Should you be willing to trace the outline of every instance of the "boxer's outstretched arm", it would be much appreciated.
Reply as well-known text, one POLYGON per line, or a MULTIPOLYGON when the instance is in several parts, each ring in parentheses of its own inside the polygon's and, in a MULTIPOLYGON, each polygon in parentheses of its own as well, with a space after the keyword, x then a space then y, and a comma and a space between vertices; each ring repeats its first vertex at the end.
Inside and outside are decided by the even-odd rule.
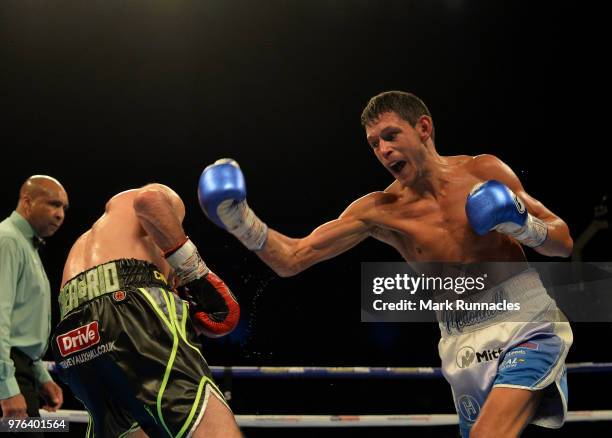
POLYGON ((201 207, 205 213, 215 224, 231 233, 243 243, 248 249, 252 250, 280 276, 291 276, 320 261, 331 258, 351 248, 370 235, 375 222, 368 218, 374 210, 379 193, 372 193, 352 203, 339 218, 322 225, 313 231, 309 236, 299 239, 291 238, 269 228, 253 211, 248 205, 246 199, 246 187, 243 174, 237 162, 231 159, 221 159, 204 169, 199 181, 198 194, 201 207))
POLYGON ((559 217, 552 212, 536 199, 529 195, 525 190, 520 180, 510 167, 504 163, 498 158, 492 155, 482 155, 475 158, 475 175, 485 180, 495 179, 508 186, 525 204, 529 213, 544 222, 547 227, 547 235, 545 241, 540 245, 534 248, 535 251, 543 255, 549 256, 570 257, 573 247, 573 242, 567 224, 559 217))
POLYGON ((321 261, 332 258, 348 250, 369 236, 373 226, 369 224, 365 215, 373 203, 374 194, 370 194, 354 202, 336 219, 321 225, 304 238, 291 238, 269 228, 266 244, 261 250, 255 253, 279 275, 285 277, 294 275, 321 261))

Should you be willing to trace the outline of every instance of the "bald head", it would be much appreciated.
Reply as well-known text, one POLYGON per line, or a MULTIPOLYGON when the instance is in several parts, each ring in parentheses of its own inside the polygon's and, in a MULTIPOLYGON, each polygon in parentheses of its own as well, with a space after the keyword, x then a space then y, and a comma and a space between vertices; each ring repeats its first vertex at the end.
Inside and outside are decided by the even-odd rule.
POLYGON ((25 196, 29 196, 33 198, 37 197, 55 190, 60 190, 65 192, 64 188, 58 180, 50 176, 44 175, 33 175, 26 180, 21 186, 19 194, 20 199, 25 196))
POLYGON ((68 197, 64 188, 58 180, 52 177, 45 175, 33 175, 26 180, 20 188, 17 212, 23 216, 30 224, 38 235, 42 237, 48 237, 55 233, 63 223, 65 210, 68 208, 68 197))

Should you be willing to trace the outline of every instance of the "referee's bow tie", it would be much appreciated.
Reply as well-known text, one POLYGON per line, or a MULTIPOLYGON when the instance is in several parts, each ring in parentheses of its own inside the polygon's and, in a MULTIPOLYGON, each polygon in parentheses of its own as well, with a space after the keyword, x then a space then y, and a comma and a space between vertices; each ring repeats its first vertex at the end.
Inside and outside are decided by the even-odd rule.
POLYGON ((32 241, 35 248, 38 249, 46 244, 45 240, 35 235, 32 237, 32 241))

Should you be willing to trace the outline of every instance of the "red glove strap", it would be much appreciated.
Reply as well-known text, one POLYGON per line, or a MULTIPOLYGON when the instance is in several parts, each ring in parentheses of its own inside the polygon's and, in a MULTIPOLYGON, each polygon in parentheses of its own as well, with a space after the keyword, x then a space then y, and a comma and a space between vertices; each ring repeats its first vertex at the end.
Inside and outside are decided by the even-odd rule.
POLYGON ((240 316, 240 308, 238 303, 225 283, 217 275, 210 271, 205 278, 215 289, 223 299, 228 309, 227 315, 223 321, 216 321, 211 318, 209 314, 203 311, 195 311, 192 316, 197 328, 203 331, 206 336, 211 337, 219 337, 230 333, 238 324, 240 316))

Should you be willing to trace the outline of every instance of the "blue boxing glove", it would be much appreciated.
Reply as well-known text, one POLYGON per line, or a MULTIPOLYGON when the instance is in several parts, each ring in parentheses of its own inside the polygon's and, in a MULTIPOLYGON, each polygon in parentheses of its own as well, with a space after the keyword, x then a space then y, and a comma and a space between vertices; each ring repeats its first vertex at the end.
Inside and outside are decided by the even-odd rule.
POLYGON ((266 242, 268 230, 266 224, 261 221, 248 206, 246 200, 246 187, 243 175, 237 162, 231 159, 221 159, 206 167, 200 176, 198 188, 198 196, 200 204, 205 214, 218 226, 225 229, 234 235, 250 250, 260 250, 266 242))
POLYGON ((541 220, 529 214, 523 201, 504 184, 494 179, 475 185, 468 196, 465 207, 468 220, 472 228, 477 234, 482 235, 494 230, 511 236, 526 246, 535 247, 542 245, 547 237, 547 225, 541 220))

